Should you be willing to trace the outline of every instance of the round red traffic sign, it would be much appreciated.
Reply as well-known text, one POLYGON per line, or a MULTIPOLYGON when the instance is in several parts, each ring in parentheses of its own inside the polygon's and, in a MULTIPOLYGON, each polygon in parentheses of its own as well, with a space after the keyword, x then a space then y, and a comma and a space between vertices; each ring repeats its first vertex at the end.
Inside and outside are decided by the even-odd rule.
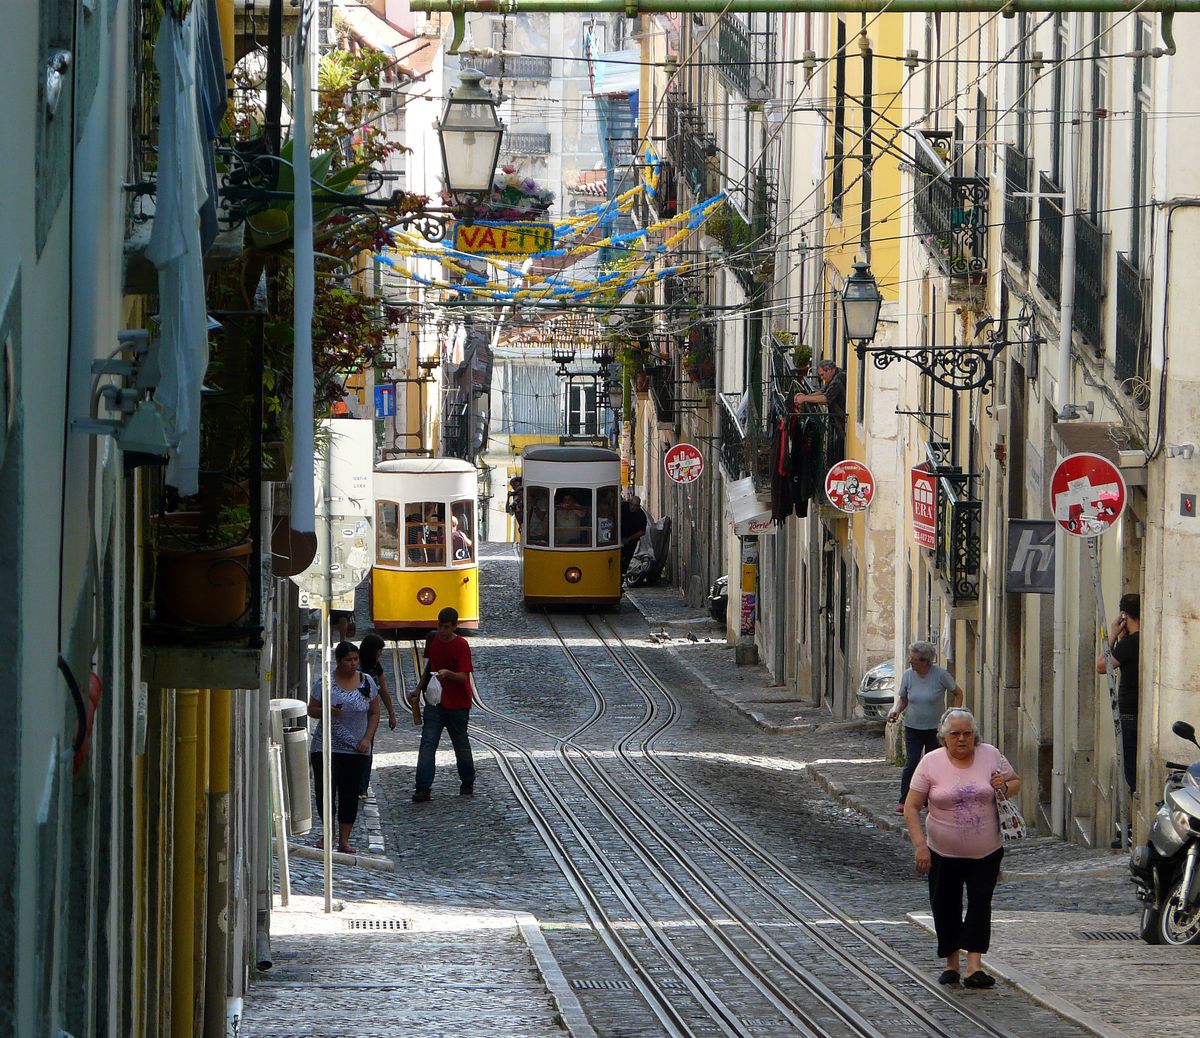
POLYGON ((667 476, 676 483, 687 484, 696 482, 701 476, 704 466, 703 456, 696 447, 688 443, 679 443, 669 449, 665 456, 664 463, 667 476))
POLYGON ((835 464, 828 472, 825 481, 826 495, 831 504, 844 512, 853 513, 864 511, 870 505, 874 495, 874 479, 870 469, 863 463, 852 460, 844 460, 835 464))
POLYGON ((1125 482, 1117 466, 1102 456, 1089 453, 1077 453, 1064 458, 1054 470, 1050 487, 1051 506, 1054 520, 1070 534, 1082 537, 1100 536, 1113 526, 1123 511, 1127 498, 1125 482))

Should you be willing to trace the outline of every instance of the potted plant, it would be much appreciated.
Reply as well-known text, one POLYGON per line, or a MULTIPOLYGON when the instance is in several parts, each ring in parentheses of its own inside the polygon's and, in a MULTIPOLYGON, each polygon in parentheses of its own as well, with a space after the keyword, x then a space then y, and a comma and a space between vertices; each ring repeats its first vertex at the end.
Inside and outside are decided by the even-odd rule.
POLYGON ((792 363, 795 374, 799 377, 805 377, 809 372, 811 366, 812 356, 812 350, 810 346, 803 344, 798 344, 792 351, 792 363))
POLYGON ((171 625, 203 627, 230 627, 240 622, 248 610, 250 583, 249 563, 251 551, 249 507, 245 504, 229 504, 221 509, 215 521, 208 521, 200 510, 187 508, 162 514, 152 524, 155 573, 155 610, 157 621, 171 625))

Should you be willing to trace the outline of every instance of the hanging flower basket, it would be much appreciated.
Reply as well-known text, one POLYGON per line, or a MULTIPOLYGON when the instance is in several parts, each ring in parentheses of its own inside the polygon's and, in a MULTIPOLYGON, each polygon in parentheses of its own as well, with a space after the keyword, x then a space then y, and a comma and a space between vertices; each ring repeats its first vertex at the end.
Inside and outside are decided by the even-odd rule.
POLYGON ((471 203, 461 204, 446 192, 442 193, 443 201, 452 208, 460 218, 468 216, 476 220, 504 222, 531 222, 541 219, 554 202, 554 193, 542 187, 531 177, 522 177, 515 167, 504 166, 495 175, 490 193, 471 203))

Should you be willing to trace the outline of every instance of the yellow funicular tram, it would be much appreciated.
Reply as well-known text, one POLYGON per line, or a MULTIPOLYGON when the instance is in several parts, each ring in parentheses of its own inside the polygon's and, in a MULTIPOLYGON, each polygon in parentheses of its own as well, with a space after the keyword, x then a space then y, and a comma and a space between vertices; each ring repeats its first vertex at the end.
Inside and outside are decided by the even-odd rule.
POLYGON ((473 465, 457 458, 411 458, 378 463, 373 474, 375 512, 376 556, 372 571, 371 604, 373 623, 377 629, 422 630, 436 628, 438 611, 449 605, 457 610, 461 629, 473 630, 479 627, 479 593, 477 547, 477 473, 473 465))
POLYGON ((522 591, 526 606, 619 605, 621 597, 619 480, 621 458, 614 451, 591 446, 542 446, 527 447, 522 456, 522 591))

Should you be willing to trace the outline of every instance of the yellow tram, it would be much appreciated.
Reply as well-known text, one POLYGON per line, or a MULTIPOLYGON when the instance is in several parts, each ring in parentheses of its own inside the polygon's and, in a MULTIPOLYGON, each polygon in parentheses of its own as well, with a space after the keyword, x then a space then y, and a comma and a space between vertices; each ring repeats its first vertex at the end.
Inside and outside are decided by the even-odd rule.
POLYGON ((527 447, 522 456, 522 589, 525 605, 619 605, 621 596, 619 481, 620 455, 610 450, 587 446, 543 446, 527 447))
POLYGON ((378 629, 428 630, 436 627, 438 612, 449 605, 458 611, 460 629, 474 630, 479 626, 479 593, 477 547, 477 478, 474 466, 457 458, 413 458, 382 462, 374 469, 373 480, 376 556, 372 570, 371 605, 373 624, 378 629))

